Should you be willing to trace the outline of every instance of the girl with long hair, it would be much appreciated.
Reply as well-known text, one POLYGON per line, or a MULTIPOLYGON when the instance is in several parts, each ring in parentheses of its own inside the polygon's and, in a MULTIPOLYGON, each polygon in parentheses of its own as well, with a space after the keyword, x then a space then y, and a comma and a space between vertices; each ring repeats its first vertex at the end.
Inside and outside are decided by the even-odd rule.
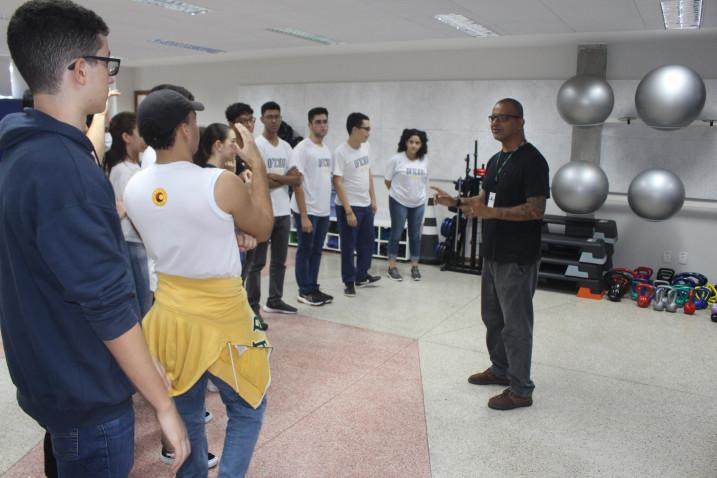
MULTIPOLYGON (((138 133, 136 115, 130 112, 120 112, 111 119, 109 130, 112 137, 112 144, 110 148, 105 154, 103 165, 114 190, 116 198, 121 199, 127 184, 132 176, 140 171, 139 155, 148 147, 138 133)), ((149 275, 147 257, 143 242, 121 206, 119 209, 123 234, 127 245, 135 285, 140 317, 143 317, 152 305, 152 295, 149 285, 149 275)))
POLYGON ((426 157, 428 140, 425 132, 417 129, 404 129, 398 144, 397 154, 391 157, 388 163, 384 181, 389 191, 389 207, 391 219, 391 229, 388 247, 388 277, 396 281, 401 281, 402 277, 397 267, 398 245, 407 220, 408 222, 408 243, 411 265, 411 278, 415 281, 421 280, 421 275, 418 267, 421 245, 421 233, 427 194, 426 188, 428 181, 427 165, 428 161, 426 157))

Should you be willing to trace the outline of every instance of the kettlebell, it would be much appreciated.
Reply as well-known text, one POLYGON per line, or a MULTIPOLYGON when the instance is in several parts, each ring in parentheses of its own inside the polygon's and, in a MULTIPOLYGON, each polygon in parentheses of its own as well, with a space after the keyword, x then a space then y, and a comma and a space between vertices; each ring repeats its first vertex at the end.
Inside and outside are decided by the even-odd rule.
POLYGON ((649 305, 653 294, 654 288, 651 284, 640 283, 636 285, 638 297, 637 295, 637 303, 638 307, 643 308, 647 308, 649 305))
POLYGON ((662 285, 658 287, 655 291, 655 295, 653 301, 653 309, 656 311, 664 311, 666 307, 667 303, 667 297, 672 287, 662 285))
POLYGON ((678 308, 677 303, 678 290, 673 289, 668 292, 665 308, 667 312, 675 313, 678 308))

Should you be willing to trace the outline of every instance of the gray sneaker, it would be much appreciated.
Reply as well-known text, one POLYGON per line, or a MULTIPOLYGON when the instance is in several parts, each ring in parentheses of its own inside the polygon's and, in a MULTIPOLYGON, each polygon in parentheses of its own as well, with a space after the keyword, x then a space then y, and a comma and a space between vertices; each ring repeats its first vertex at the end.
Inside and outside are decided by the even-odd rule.
POLYGON ((397 268, 395 267, 389 267, 387 273, 388 277, 393 280, 396 281, 402 281, 402 277, 397 268))
POLYGON ((411 278, 415 281, 420 281, 422 277, 421 276, 419 269, 417 266, 412 266, 411 269, 411 278))

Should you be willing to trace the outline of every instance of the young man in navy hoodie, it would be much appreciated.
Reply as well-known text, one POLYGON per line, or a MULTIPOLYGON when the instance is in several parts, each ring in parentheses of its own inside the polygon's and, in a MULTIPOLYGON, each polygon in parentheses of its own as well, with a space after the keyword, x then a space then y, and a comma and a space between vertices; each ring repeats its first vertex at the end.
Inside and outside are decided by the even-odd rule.
POLYGON ((112 77, 119 70, 119 60, 111 58, 107 38, 109 30, 103 20, 93 12, 66 0, 34 0, 19 6, 8 24, 7 40, 12 59, 34 94, 35 108, 7 116, 0 124, 0 323, 7 362, 21 408, 49 431, 60 477, 126 477, 132 468, 134 439, 133 384, 154 408, 161 427, 176 451, 175 472, 190 452, 187 434, 163 380, 153 362, 139 327, 130 277, 112 187, 95 162, 93 147, 81 130, 86 115, 103 111, 112 77))

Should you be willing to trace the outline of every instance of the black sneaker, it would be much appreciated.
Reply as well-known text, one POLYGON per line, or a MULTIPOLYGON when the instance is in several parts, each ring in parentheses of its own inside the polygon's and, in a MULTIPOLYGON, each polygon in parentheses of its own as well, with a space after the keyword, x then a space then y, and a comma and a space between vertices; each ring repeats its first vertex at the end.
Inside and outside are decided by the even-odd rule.
POLYGON ((393 280, 396 281, 402 281, 402 277, 397 268, 395 267, 389 267, 387 273, 388 277, 393 280))
POLYGON ((313 293, 324 299, 324 303, 330 303, 333 301, 334 297, 321 291, 321 290, 318 289, 313 293))
POLYGON ((419 270, 418 266, 412 266, 411 269, 411 278, 415 281, 420 281, 422 277, 419 270))
POLYGON ((263 306, 263 310, 270 313, 289 314, 297 314, 298 310, 294 307, 287 304, 280 299, 272 302, 267 302, 267 304, 263 306))
POLYGON ((320 306, 326 303, 325 299, 314 292, 306 294, 299 293, 297 300, 302 303, 309 305, 316 306, 320 306))
MULTIPOLYGON (((167 451, 163 446, 162 448, 160 458, 162 462, 168 465, 173 465, 175 458, 175 453, 167 451)), ((208 468, 211 469, 217 466, 219 461, 218 457, 212 453, 208 453, 208 468)))
POLYGON ((346 282, 345 285, 344 291, 344 295, 350 297, 354 297, 356 296, 356 292, 355 287, 353 282, 346 282))
POLYGON ((359 287, 364 287, 379 281, 381 278, 380 276, 376 276, 368 274, 364 279, 358 280, 356 282, 356 286, 359 287))

